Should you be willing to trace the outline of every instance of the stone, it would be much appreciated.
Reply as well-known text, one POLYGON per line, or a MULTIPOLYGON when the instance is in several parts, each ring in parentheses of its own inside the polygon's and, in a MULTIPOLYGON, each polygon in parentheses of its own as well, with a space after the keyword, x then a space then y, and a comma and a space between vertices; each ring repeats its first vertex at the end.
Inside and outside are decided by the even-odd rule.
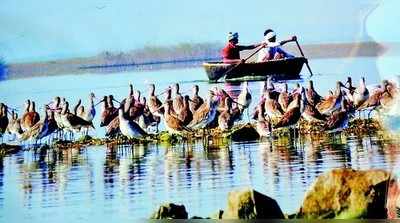
POLYGON ((248 124, 240 128, 234 130, 227 136, 229 137, 234 141, 238 142, 243 141, 250 141, 257 140, 261 137, 260 136, 257 131, 252 125, 248 124))
POLYGON ((227 207, 222 216, 222 219, 284 219, 284 215, 281 210, 277 202, 273 199, 254 190, 250 188, 245 188, 229 192, 228 197, 228 202, 227 207))
POLYGON ((387 196, 389 188, 389 182, 391 179, 391 174, 383 170, 376 170, 358 171, 351 169, 334 169, 318 177, 306 194, 300 209, 296 217, 310 219, 323 219, 327 218, 342 219, 365 218, 388 218, 387 201, 387 196))
POLYGON ((167 203, 160 206, 157 211, 154 212, 150 218, 153 219, 188 219, 188 214, 184 205, 179 205, 171 203, 167 203))

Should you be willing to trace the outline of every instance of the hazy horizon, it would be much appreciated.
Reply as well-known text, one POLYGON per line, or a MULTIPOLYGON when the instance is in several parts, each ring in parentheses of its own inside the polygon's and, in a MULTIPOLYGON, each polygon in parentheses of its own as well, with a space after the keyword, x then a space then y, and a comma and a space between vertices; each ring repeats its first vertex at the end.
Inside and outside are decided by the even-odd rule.
POLYGON ((382 15, 386 18, 396 16, 394 12, 374 15, 372 21, 364 21, 368 14, 379 5, 389 5, 388 9, 394 9, 393 4, 398 5, 394 0, 382 2, 377 0, 357 1, 350 2, 343 0, 332 2, 325 2, 313 0, 298 2, 289 2, 292 7, 284 7, 282 2, 251 1, 243 5, 225 1, 214 2, 209 0, 198 2, 186 2, 176 1, 160 2, 154 1, 138 2, 123 0, 113 2, 90 0, 83 2, 76 0, 61 2, 56 2, 48 0, 31 1, 21 0, 5 0, 0 9, 0 25, 4 28, 0 29, 0 56, 10 63, 21 62, 30 62, 92 56, 104 51, 127 51, 149 46, 167 46, 182 43, 225 42, 226 32, 235 31, 239 32, 241 43, 248 43, 261 41, 263 31, 267 28, 273 28, 278 34, 278 38, 285 38, 295 34, 299 37, 300 42, 305 44, 355 42, 360 41, 375 41, 369 34, 378 33, 385 40, 396 41, 397 39, 382 31, 382 15))

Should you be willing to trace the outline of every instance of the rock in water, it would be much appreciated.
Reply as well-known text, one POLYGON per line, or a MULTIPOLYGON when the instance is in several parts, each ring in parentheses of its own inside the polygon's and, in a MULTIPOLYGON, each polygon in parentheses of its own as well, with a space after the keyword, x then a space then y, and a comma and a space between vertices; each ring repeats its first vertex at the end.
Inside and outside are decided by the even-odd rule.
POLYGON ((234 141, 249 141, 256 140, 260 138, 260 136, 257 131, 252 125, 248 124, 246 125, 233 131, 230 135, 231 139, 234 141))
POLYGON ((252 189, 248 188, 243 189, 229 192, 228 199, 227 210, 224 211, 222 218, 225 219, 283 219, 284 215, 281 210, 279 206, 275 200, 252 189))
POLYGON ((188 217, 188 213, 187 213, 184 205, 179 205, 171 203, 167 203, 169 204, 165 204, 161 205, 157 211, 153 213, 153 215, 149 218, 154 219, 187 219, 188 217))
POLYGON ((318 177, 307 193, 297 216, 299 218, 315 219, 332 218, 341 219, 364 218, 387 218, 388 214, 386 207, 387 197, 387 193, 389 189, 389 183, 391 179, 391 175, 387 172, 383 170, 378 170, 358 171, 351 169, 335 169, 324 174, 318 177))

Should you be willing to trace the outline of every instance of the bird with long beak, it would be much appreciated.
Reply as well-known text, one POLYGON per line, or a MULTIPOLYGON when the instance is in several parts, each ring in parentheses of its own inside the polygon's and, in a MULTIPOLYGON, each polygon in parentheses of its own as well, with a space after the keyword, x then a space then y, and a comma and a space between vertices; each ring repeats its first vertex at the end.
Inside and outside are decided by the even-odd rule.
POLYGON ((265 113, 272 122, 274 122, 278 120, 282 117, 282 113, 283 114, 279 104, 275 99, 271 98, 271 95, 269 91, 266 91, 264 96, 265 100, 264 107, 265 113))
POLYGON ((35 102, 33 101, 27 100, 26 103, 26 108, 25 112, 21 118, 21 126, 24 132, 28 130, 32 127, 38 122, 40 121, 40 117, 35 108, 35 102))
POLYGON ((306 90, 306 94, 305 94, 308 104, 311 104, 309 105, 314 106, 318 104, 322 99, 322 97, 318 94, 314 88, 314 85, 312 80, 310 80, 309 83, 308 88, 306 90))
POLYGON ((167 101, 164 105, 165 112, 164 113, 164 122, 166 129, 170 135, 171 134, 182 135, 191 131, 189 128, 185 127, 184 123, 179 119, 173 111, 172 108, 173 104, 172 101, 167 101))
POLYGON ((193 115, 193 120, 189 123, 188 127, 190 128, 197 129, 203 129, 208 127, 216 120, 217 116, 217 107, 219 102, 219 98, 215 99, 216 100, 213 99, 214 93, 213 91, 210 91, 206 102, 202 105, 199 108, 193 115))
POLYGON ((256 109, 259 110, 257 113, 256 130, 257 132, 260 136, 260 138, 264 137, 268 137, 271 136, 272 131, 272 127, 271 122, 265 119, 264 112, 265 114, 264 108, 265 107, 260 104, 259 104, 256 109))
POLYGON ((368 101, 369 96, 369 92, 366 86, 365 79, 363 76, 360 80, 360 82, 359 86, 355 90, 353 94, 353 105, 356 109, 360 107, 367 99, 368 101))
POLYGON ((367 110, 367 109, 373 111, 371 110, 375 110, 379 106, 382 104, 380 102, 383 94, 386 92, 388 92, 388 90, 387 86, 385 82, 383 82, 382 85, 379 86, 378 89, 375 89, 366 101, 357 108, 358 111, 367 110))
POLYGON ((95 129, 92 122, 89 122, 69 112, 69 103, 67 102, 65 102, 62 113, 61 114, 61 120, 63 123, 65 129, 71 133, 71 139, 74 132, 81 132, 79 131, 83 128, 91 128, 95 129))
POLYGON ((49 122, 47 110, 47 106, 45 104, 44 107, 44 114, 45 114, 42 121, 38 122, 28 130, 23 133, 19 138, 20 141, 25 140, 32 140, 36 142, 37 141, 49 135, 48 132, 49 122))
POLYGON ((341 131, 348 126, 349 118, 348 112, 346 108, 346 100, 342 100, 341 103, 341 107, 339 111, 335 111, 331 116, 329 116, 324 126, 325 131, 326 130, 329 130, 329 132, 334 132, 341 131))
POLYGON ((344 85, 345 88, 348 89, 350 94, 353 95, 356 89, 353 85, 352 82, 352 78, 350 77, 348 77, 346 83, 344 85))
POLYGON ((218 126, 220 130, 224 131, 228 130, 233 126, 234 122, 231 111, 232 105, 232 100, 230 97, 226 97, 225 100, 225 107, 223 111, 222 110, 218 117, 218 126))
POLYGON ((288 107, 291 100, 291 95, 290 97, 288 90, 288 86, 285 82, 283 91, 281 92, 280 93, 278 97, 278 102, 281 108, 284 112, 286 112, 288 107))
POLYGON ((190 108, 193 114, 204 102, 203 98, 199 96, 199 86, 197 85, 193 85, 192 90, 192 97, 190 101, 190 108))
POLYGON ((119 128, 122 134, 130 139, 139 139, 145 137, 147 134, 139 125, 137 122, 127 118, 124 111, 124 106, 123 102, 118 110, 118 112, 119 128))
POLYGON ((183 108, 184 104, 184 99, 180 92, 180 88, 178 83, 175 83, 173 86, 174 91, 175 95, 175 96, 173 100, 173 109, 178 115, 183 108))
POLYGON ((330 115, 335 111, 340 109, 341 105, 341 101, 343 100, 341 87, 344 85, 339 81, 338 81, 336 85, 336 89, 334 95, 319 103, 316 106, 319 112, 324 115, 330 115))

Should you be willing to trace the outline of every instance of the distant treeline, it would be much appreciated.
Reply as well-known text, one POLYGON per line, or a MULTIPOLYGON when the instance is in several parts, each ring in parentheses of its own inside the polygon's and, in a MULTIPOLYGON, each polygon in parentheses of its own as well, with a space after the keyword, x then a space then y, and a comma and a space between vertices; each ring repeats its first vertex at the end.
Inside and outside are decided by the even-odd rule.
POLYGON ((177 61, 198 60, 210 58, 219 58, 219 52, 222 48, 222 44, 218 43, 181 43, 181 44, 170 46, 146 46, 140 49, 133 50, 126 52, 115 52, 105 51, 99 54, 97 57, 96 65, 129 64, 153 64, 169 62, 173 63, 177 61))
MULTIPOLYGON (((50 76, 68 74, 97 73, 107 73, 131 71, 142 71, 164 69, 171 69, 193 67, 200 66, 203 62, 213 60, 221 60, 220 53, 224 43, 182 43, 171 46, 146 46, 142 48, 124 52, 119 52, 105 51, 93 57, 77 58, 40 62, 9 64, 6 65, 4 61, 0 60, 0 79, 14 79, 38 76, 50 76)), ((365 57, 375 57, 383 54, 388 49, 400 49, 400 45, 396 43, 357 42, 353 43, 339 43, 313 44, 303 45, 302 47, 307 59, 356 57, 360 56, 365 57)), ((299 55, 298 50, 295 44, 287 44, 284 48, 295 55, 299 55)), ((243 59, 253 51, 251 51, 245 51, 241 53, 243 59)), ((247 62, 253 62, 258 57, 254 56, 247 62)))
POLYGON ((190 67, 199 66, 203 62, 209 60, 220 60, 220 51, 223 46, 223 43, 182 43, 171 46, 146 46, 142 48, 125 52, 105 51, 93 57, 67 59, 42 62, 11 64, 7 70, 7 79, 14 79, 39 76, 50 76, 68 74, 97 73, 108 73, 130 71, 141 71, 190 67))

